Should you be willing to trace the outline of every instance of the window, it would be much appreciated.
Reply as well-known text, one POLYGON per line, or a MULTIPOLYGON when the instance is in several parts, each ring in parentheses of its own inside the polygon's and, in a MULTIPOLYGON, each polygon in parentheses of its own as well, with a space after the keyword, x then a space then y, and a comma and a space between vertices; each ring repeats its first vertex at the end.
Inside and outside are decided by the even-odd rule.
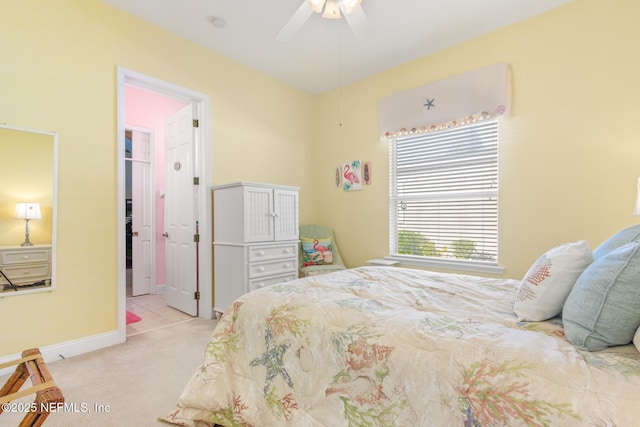
POLYGON ((498 120, 492 120, 441 131, 393 139, 390 146, 391 171, 390 194, 390 255, 409 264, 420 264, 475 271, 502 272, 497 266, 498 238, 498 120))

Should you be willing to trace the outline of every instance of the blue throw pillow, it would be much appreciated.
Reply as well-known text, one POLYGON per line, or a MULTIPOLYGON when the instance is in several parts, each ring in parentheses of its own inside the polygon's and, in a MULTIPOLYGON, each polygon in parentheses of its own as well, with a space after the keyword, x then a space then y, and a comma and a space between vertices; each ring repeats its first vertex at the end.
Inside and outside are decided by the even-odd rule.
POLYGON ((587 267, 577 280, 564 305, 562 314, 566 338, 575 346, 584 350, 597 351, 613 346, 630 344, 640 324, 640 243, 632 242, 624 245, 603 256, 587 267))
POLYGON ((602 243, 593 251, 594 259, 596 260, 625 244, 632 242, 640 242, 640 224, 638 224, 624 229, 612 236, 602 243))

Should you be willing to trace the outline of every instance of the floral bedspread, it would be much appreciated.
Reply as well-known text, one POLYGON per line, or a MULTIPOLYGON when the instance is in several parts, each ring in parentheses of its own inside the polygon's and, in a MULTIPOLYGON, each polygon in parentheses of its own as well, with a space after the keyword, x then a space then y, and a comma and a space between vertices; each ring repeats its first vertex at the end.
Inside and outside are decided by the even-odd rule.
POLYGON ((518 282, 399 268, 364 267, 302 279, 257 290, 238 299, 221 318, 206 349, 204 363, 194 374, 178 401, 178 409, 169 417, 173 422, 193 425, 251 426, 255 427, 300 426, 628 426, 640 421, 640 353, 631 345, 596 353, 580 352, 564 339, 561 320, 520 324, 512 310, 518 282))

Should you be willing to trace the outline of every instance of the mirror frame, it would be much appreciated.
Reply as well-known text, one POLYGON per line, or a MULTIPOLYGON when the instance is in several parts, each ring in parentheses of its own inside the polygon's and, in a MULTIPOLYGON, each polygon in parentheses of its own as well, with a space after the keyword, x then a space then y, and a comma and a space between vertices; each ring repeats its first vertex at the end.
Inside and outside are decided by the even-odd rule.
POLYGON ((57 229, 58 185, 58 133, 51 131, 45 131, 8 125, 4 123, 0 123, 0 130, 5 129, 14 131, 18 131, 48 136, 52 137, 53 148, 52 189, 51 246, 50 271, 50 286, 39 288, 20 290, 9 292, 0 292, 0 298, 42 292, 50 292, 56 289, 57 283, 56 277, 57 229))

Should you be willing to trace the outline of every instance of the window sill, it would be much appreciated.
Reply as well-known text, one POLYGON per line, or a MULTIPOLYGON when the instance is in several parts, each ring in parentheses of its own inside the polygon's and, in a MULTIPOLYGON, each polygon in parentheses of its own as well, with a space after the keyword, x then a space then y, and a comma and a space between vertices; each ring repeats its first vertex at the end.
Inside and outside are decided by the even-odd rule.
POLYGON ((417 257, 405 256, 399 256, 395 255, 385 257, 385 259, 396 261, 400 264, 413 266, 451 270, 468 272, 493 274, 500 275, 504 274, 504 268, 496 264, 492 264, 469 261, 461 261, 446 259, 426 259, 417 257))

